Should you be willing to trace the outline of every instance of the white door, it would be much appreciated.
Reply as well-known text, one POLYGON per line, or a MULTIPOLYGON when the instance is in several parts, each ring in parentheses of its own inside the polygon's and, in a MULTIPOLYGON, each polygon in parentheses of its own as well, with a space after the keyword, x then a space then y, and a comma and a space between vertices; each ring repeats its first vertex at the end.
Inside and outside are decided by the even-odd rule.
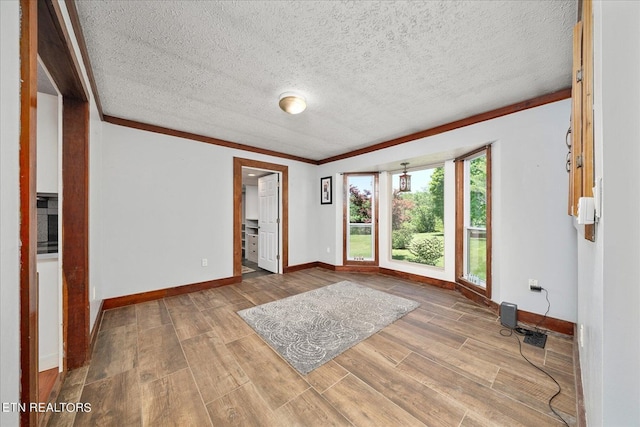
POLYGON ((258 179, 259 210, 258 225, 258 264, 260 268, 276 273, 278 273, 279 257, 279 183, 279 174, 275 173, 258 179))

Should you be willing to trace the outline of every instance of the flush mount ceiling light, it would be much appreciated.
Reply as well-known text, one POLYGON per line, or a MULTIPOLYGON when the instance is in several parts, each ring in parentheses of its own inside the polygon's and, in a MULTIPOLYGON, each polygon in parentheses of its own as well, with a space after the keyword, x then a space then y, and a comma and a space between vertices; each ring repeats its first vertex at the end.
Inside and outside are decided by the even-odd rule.
POLYGON ((301 96, 297 94, 290 92, 286 92, 280 95, 279 104, 280 108, 285 112, 291 114, 298 114, 302 112, 306 109, 306 100, 301 96))

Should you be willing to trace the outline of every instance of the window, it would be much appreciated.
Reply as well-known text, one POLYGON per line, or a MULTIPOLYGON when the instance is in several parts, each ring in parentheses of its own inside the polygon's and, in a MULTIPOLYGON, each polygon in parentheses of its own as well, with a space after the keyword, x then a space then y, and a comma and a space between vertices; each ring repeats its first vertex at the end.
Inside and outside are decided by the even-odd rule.
POLYGON ((444 267, 444 166, 434 167, 411 171, 411 178, 412 192, 401 191, 400 172, 392 174, 391 215, 391 259, 399 261, 417 263, 440 268, 444 267))
POLYGON ((489 297, 491 296, 491 164, 490 147, 487 146, 456 159, 456 281, 468 287, 489 297))
POLYGON ((345 174, 345 192, 346 196, 344 218, 344 264, 353 263, 377 265, 378 258, 377 237, 378 230, 377 223, 377 189, 378 175, 373 173, 364 174, 345 174))

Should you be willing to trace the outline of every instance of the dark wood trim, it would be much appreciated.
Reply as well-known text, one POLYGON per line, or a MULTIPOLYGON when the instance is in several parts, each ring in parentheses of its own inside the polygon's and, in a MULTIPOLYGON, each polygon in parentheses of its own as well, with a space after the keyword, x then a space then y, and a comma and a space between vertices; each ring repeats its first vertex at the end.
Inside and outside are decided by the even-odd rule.
POLYGON ((62 95, 85 101, 89 99, 87 90, 84 83, 80 66, 74 51, 72 42, 64 22, 61 10, 57 1, 47 0, 38 0, 38 29, 39 33, 38 44, 38 53, 58 89, 62 95))
MULTIPOLYGON (((369 273, 377 273, 400 278, 423 284, 460 292, 464 297, 484 306, 488 307, 499 316, 499 305, 481 293, 476 292, 457 283, 451 282, 444 280, 408 273, 387 268, 359 266, 337 266, 322 262, 308 263, 314 267, 319 267, 331 271, 346 272, 369 273)), ((535 325, 539 324, 541 328, 557 332, 571 336, 574 335, 573 329, 574 323, 559 319, 548 317, 518 309, 518 320, 528 324, 535 325)))
POLYGON ((282 247, 280 248, 282 259, 282 271, 285 272, 289 266, 288 263, 289 223, 288 219, 289 215, 288 174, 288 166, 261 161, 234 157, 233 162, 233 201, 234 205, 233 224, 233 272, 234 276, 242 276, 242 243, 241 239, 242 211, 242 167, 247 167, 261 169, 281 173, 281 190, 280 194, 282 209, 282 247))
POLYGON ((461 278, 463 275, 463 268, 464 258, 463 254, 464 248, 464 162, 460 159, 456 159, 454 164, 455 166, 455 259, 454 278, 461 278))
POLYGON ((323 164, 361 155, 395 146, 423 138, 432 136, 478 123, 507 115, 521 111, 566 99, 571 98, 571 88, 567 88, 558 91, 496 109, 459 120, 387 141, 376 144, 357 150, 323 159, 316 163, 323 164))
POLYGON ((320 266, 320 263, 316 261, 317 262, 311 262, 303 264, 300 264, 292 266, 288 266, 283 272, 286 273, 290 273, 320 266))
POLYGON ((99 307, 97 317, 90 335, 89 355, 91 356, 93 354, 93 350, 95 346, 100 329, 103 318, 103 312, 104 300, 102 300, 99 307))
POLYGON ((455 159, 455 192, 456 190, 455 202, 456 206, 455 211, 456 228, 455 243, 455 278, 456 282, 459 286, 467 289, 471 292, 468 296, 472 297, 476 293, 485 296, 487 300, 490 300, 492 293, 492 230, 491 226, 492 208, 492 195, 491 191, 492 187, 491 160, 491 145, 487 145, 473 150, 455 159), (464 244, 465 238, 464 225, 464 216, 465 208, 464 204, 465 196, 465 161, 470 158, 482 152, 486 154, 486 196, 487 200, 486 207, 486 275, 484 288, 470 282, 463 278, 464 268, 464 244))
POLYGON ((74 0, 65 0, 65 3, 75 35, 86 71, 89 81, 95 103, 101 120, 104 120, 104 115, 100 99, 87 48, 85 39, 74 0))
POLYGON ((106 115, 104 115, 104 121, 112 124, 150 132, 162 134, 196 141, 224 147, 262 154, 301 162, 317 165, 317 161, 276 151, 254 147, 234 142, 172 129, 159 126, 106 115))
POLYGON ((343 191, 344 195, 343 204, 343 266, 379 266, 379 172, 355 172, 353 173, 343 173, 343 191), (372 175, 374 179, 374 190, 372 195, 374 202, 374 213, 375 221, 373 226, 375 235, 374 244, 374 261, 363 261, 347 260, 347 247, 348 229, 347 225, 349 197, 349 191, 347 191, 348 179, 349 176, 366 176, 368 175, 372 175))
MULTIPOLYGON (((586 411, 584 399, 584 391, 582 377, 579 348, 580 344, 577 339, 573 339, 573 358, 574 376, 576 395, 576 427, 586 427, 586 411)), ((577 325, 574 325, 574 337, 578 337, 577 325)))
POLYGON ((185 285, 134 294, 106 299, 103 301, 102 310, 107 310, 126 306, 180 295, 234 284, 242 282, 241 276, 234 276, 225 278, 185 285))
POLYGON ((474 156, 486 150, 488 146, 486 145, 482 145, 484 146, 479 147, 468 152, 454 159, 454 162, 460 162, 466 160, 466 159, 474 156))
POLYGON ((400 278, 416 282, 422 283, 441 288, 451 290, 455 289, 455 283, 453 282, 415 274, 381 267, 379 272, 386 275, 400 278))
POLYGON ((571 336, 574 336, 574 323, 567 321, 550 317, 518 309, 518 321, 531 325, 538 325, 538 328, 550 330, 571 336))
POLYGON ((87 101, 79 100, 63 96, 62 167, 63 173, 62 234, 61 241, 62 255, 62 273, 63 297, 66 301, 67 313, 66 333, 65 337, 67 365, 68 369, 74 369, 83 366, 90 358, 89 350, 90 338, 89 325, 90 321, 89 298, 89 179, 89 106, 87 101))
MULTIPOLYGON (((20 402, 28 405, 31 402, 38 402, 38 356, 38 295, 37 272, 36 163, 37 109, 37 63, 38 41, 38 3, 28 0, 20 0, 21 21, 20 26, 20 128, 19 176, 20 194, 20 283, 20 402)), ((38 413, 34 411, 26 411, 19 414, 20 426, 37 425, 38 413)))
POLYGON ((457 276, 456 283, 461 286, 470 290, 475 293, 478 293, 484 296, 486 293, 486 289, 482 287, 468 281, 462 277, 461 276, 457 276))
POLYGON ((350 265, 334 266, 334 271, 345 272, 352 272, 368 274, 375 274, 380 272, 380 268, 375 265, 370 265, 364 264, 366 265, 350 265))
POLYGON ((317 262, 317 267, 332 271, 336 271, 336 266, 334 265, 322 262, 317 262))
POLYGON ((492 294, 492 204, 492 152, 491 145, 487 145, 486 150, 486 240, 485 244, 486 256, 486 268, 485 272, 486 276, 485 285, 487 298, 491 298, 492 294))
POLYGON ((484 305, 493 309, 497 312, 499 307, 497 303, 486 297, 482 291, 485 289, 479 288, 477 290, 470 286, 466 286, 461 284, 457 280, 455 289, 465 297, 479 304, 484 305))
POLYGON ((153 125, 107 115, 102 117, 105 122, 117 125, 202 142, 225 147, 274 156, 316 165, 320 165, 380 150, 453 130, 514 113, 566 99, 571 98, 571 88, 567 88, 558 91, 520 102, 432 128, 380 143, 339 155, 323 159, 318 161, 271 150, 254 147, 234 142, 153 125))

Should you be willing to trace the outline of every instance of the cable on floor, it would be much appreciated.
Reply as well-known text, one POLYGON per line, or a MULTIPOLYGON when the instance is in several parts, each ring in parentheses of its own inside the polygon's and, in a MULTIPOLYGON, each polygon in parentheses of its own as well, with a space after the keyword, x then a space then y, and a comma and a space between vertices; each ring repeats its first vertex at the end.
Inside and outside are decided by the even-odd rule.
POLYGON ((548 406, 553 413, 568 427, 570 426, 565 419, 554 409, 552 405, 552 401, 561 393, 562 389, 560 385, 556 379, 550 374, 540 367, 536 365, 527 358, 522 352, 522 344, 517 335, 524 335, 531 334, 534 332, 521 328, 517 327, 512 329, 508 328, 504 328, 500 330, 500 334, 506 337, 513 336, 517 341, 519 346, 519 350, 521 357, 525 360, 532 366, 540 371, 550 378, 558 387, 558 391, 554 395, 549 398, 548 402, 548 406), (506 331, 508 334, 503 333, 506 331))

